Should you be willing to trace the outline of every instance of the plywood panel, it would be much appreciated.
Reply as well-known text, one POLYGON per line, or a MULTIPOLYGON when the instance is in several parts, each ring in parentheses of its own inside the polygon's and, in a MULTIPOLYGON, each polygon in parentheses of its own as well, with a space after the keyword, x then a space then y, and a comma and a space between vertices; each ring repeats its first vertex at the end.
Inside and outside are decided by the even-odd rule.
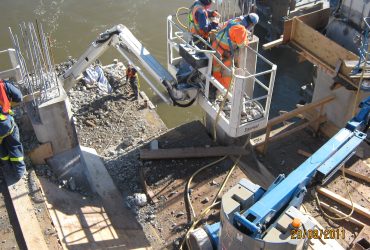
POLYGON ((27 153, 31 160, 34 165, 37 165, 46 164, 45 159, 47 159, 53 156, 53 152, 52 148, 51 143, 45 143, 32 150, 28 153, 27 153))
POLYGON ((284 22, 283 43, 286 43, 290 41, 292 28, 292 24, 294 19, 298 19, 305 23, 314 29, 321 29, 325 27, 328 23, 330 15, 330 8, 320 10, 307 14, 288 20, 284 22))
MULTIPOLYGON (((356 60, 359 58, 355 54, 349 51, 310 27, 301 21, 296 18, 293 22, 294 31, 294 35, 291 39, 317 58, 324 62, 325 64, 329 65, 334 69, 337 64, 338 60, 356 60)), ((351 71, 351 69, 344 66, 343 64, 339 71, 347 76, 351 71)))

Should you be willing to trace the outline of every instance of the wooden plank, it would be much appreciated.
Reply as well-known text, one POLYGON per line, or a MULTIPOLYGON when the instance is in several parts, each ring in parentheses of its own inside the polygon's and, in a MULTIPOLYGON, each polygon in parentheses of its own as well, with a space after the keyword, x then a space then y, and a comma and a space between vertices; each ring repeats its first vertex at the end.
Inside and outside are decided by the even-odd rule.
MULTIPOLYGON (((327 197, 332 199, 337 202, 349 208, 353 207, 352 206, 351 201, 329 190, 325 188, 319 187, 318 186, 317 190, 319 193, 327 197)), ((364 216, 369 219, 370 219, 370 210, 355 203, 353 203, 354 207, 354 211, 364 216)))
POLYGON ((319 10, 303 15, 299 16, 298 19, 312 28, 316 30, 322 29, 326 27, 329 21, 329 20, 331 13, 331 12, 330 8, 327 8, 319 10))
MULTIPOLYGON (((306 51, 311 54, 319 60, 334 70, 336 66, 337 61, 339 60, 343 61, 348 60, 358 60, 358 56, 344 48, 338 44, 326 37, 303 22, 298 19, 293 19, 294 36, 289 39, 300 45, 306 51)), ((347 76, 351 73, 352 69, 346 67, 344 63, 340 68, 339 72, 345 76, 347 76)))
POLYGON ((264 50, 266 50, 271 49, 280 45, 283 44, 283 38, 281 38, 276 40, 275 40, 268 43, 266 43, 262 46, 264 50))
MULTIPOLYGON (((346 214, 327 204, 323 202, 320 202, 320 205, 331 212, 338 215, 342 217, 346 216, 346 214)), ((349 218, 345 219, 361 227, 364 227, 365 225, 365 224, 358 220, 354 218, 350 217, 347 217, 349 218)))
MULTIPOLYGON (((359 62, 359 60, 345 60, 344 62, 345 66, 349 68, 353 68, 356 67, 359 62)), ((368 62, 365 68, 366 69, 370 69, 370 65, 368 62)), ((360 66, 363 67, 364 67, 364 62, 362 62, 360 66)))
POLYGON ((210 148, 202 147, 179 148, 165 149, 159 149, 155 150, 143 149, 140 150, 140 158, 143 160, 174 159, 193 158, 213 157, 229 155, 246 155, 249 153, 242 147, 232 146, 224 147, 218 146, 220 147, 208 147, 210 148))
POLYGON ((45 160, 53 156, 53 152, 52 147, 50 142, 41 145, 27 153, 31 160, 34 165, 39 165, 46 164, 45 160))
POLYGON ((29 191, 27 187, 27 182, 23 179, 15 183, 11 174, 4 171, 5 178, 8 188, 11 199, 14 209, 20 228, 22 232, 22 236, 25 242, 27 249, 43 249, 47 250, 48 248, 46 243, 41 229, 34 211, 36 211, 32 204, 29 195, 29 191))
MULTIPOLYGON (((362 77, 362 73, 359 73, 355 75, 350 75, 350 78, 354 79, 361 78, 362 77)), ((370 78, 370 73, 364 73, 363 76, 363 78, 370 78)))
POLYGON ((151 190, 149 186, 147 185, 144 171, 144 167, 142 166, 139 167, 140 179, 141 183, 145 193, 150 199, 153 203, 157 203, 159 201, 152 190, 151 190))
POLYGON ((324 71, 326 73, 332 76, 338 75, 340 77, 345 80, 350 84, 356 88, 358 87, 358 83, 355 83, 355 81, 351 79, 348 75, 344 75, 343 73, 337 72, 333 68, 322 61, 316 57, 311 53, 310 53, 303 48, 302 46, 297 43, 293 41, 291 41, 291 44, 298 49, 302 51, 298 53, 301 56, 305 56, 307 60, 314 64, 320 69, 324 71))
POLYGON ((305 111, 310 110, 319 106, 327 103, 330 102, 336 98, 333 96, 329 96, 315 102, 311 103, 308 104, 293 110, 287 113, 285 113, 281 115, 270 120, 269 119, 268 125, 274 125, 282 122, 286 120, 294 117, 305 112, 305 111))
POLYGON ((312 154, 300 149, 298 149, 297 153, 301 155, 306 157, 310 157, 312 154))
POLYGON ((308 52, 304 50, 304 48, 299 46, 296 42, 292 41, 292 44, 296 47, 304 51, 299 52, 299 55, 318 67, 318 68, 322 70, 326 73, 332 77, 336 76, 339 73, 335 73, 335 70, 331 68, 331 67, 324 63, 314 56, 308 52))
MULTIPOLYGON (((269 140, 265 140, 265 142, 262 142, 260 146, 259 144, 257 147, 261 147, 262 145, 264 146, 263 153, 265 154, 267 151, 268 142, 273 142, 291 135, 292 134, 297 132, 311 125, 317 121, 321 119, 319 118, 316 119, 311 121, 305 122, 302 124, 282 133, 280 133, 274 136, 269 138, 269 140)), ((260 148, 256 148, 260 151, 262 150, 260 148)))
POLYGON ((352 176, 362 180, 368 183, 370 183, 370 177, 366 176, 356 172, 349 169, 346 169, 345 167, 345 173, 352 176))
MULTIPOLYGON (((294 124, 295 123, 288 123, 290 124, 286 124, 280 127, 275 129, 270 132, 270 136, 272 137, 280 133, 288 128, 294 124)), ((264 134, 250 140, 251 145, 253 146, 257 146, 264 142, 266 137, 266 134, 264 134)))

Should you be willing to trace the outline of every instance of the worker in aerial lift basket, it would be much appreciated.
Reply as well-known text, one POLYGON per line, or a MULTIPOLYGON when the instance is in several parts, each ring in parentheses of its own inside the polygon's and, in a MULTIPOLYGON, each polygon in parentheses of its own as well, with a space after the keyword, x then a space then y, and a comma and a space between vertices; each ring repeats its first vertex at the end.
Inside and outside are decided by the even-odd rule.
MULTIPOLYGON (((218 57, 222 60, 223 64, 229 68, 232 66, 232 61, 235 57, 235 52, 236 54, 238 48, 241 48, 248 45, 250 32, 253 28, 259 21, 259 17, 256 13, 251 13, 246 15, 235 18, 230 20, 217 32, 215 41, 213 41, 212 46, 218 53, 218 57)), ((218 60, 213 60, 213 76, 226 88, 228 88, 231 82, 232 74, 222 67, 217 61, 218 60)))
POLYGON ((17 181, 22 178, 26 170, 26 167, 24 161, 23 147, 20 141, 19 131, 18 127, 13 118, 13 112, 11 109, 11 104, 22 102, 22 94, 19 89, 14 86, 10 81, 0 79, 0 106, 1 110, 0 115, 0 157, 2 164, 5 168, 10 168, 9 170, 16 180, 17 181))
MULTIPOLYGON (((193 34, 199 35, 201 37, 208 42, 209 35, 212 30, 217 30, 219 25, 219 20, 220 14, 215 10, 209 10, 214 0, 196 0, 190 8, 189 15, 188 14, 189 31, 193 34)), ((194 37, 193 40, 196 45, 201 49, 205 49, 205 43, 200 42, 198 38, 194 37)))
POLYGON ((135 100, 139 99, 138 98, 138 80, 137 71, 135 67, 133 67, 130 63, 127 65, 126 74, 126 83, 128 83, 129 81, 132 90, 134 93, 135 100))

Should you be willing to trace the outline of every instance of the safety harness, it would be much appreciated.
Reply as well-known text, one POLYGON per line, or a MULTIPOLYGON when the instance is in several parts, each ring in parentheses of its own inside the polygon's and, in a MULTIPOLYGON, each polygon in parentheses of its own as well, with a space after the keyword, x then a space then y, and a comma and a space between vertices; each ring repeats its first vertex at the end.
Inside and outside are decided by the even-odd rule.
MULTIPOLYGON (((200 30, 198 26, 199 24, 198 20, 195 20, 195 15, 196 11, 200 8, 204 8, 203 7, 197 0, 190 8, 190 10, 188 15, 189 31, 193 33, 194 33, 192 30, 192 26, 195 30, 195 33, 205 38, 208 38, 208 36, 204 31, 200 30)), ((208 18, 208 13, 207 11, 205 12, 206 18, 208 18)))
POLYGON ((231 56, 235 55, 234 54, 234 49, 233 45, 231 41, 229 32, 232 27, 238 25, 242 25, 241 22, 243 20, 239 19, 233 19, 235 20, 230 20, 226 26, 218 32, 216 36, 216 40, 218 40, 216 48, 216 51, 219 47, 220 48, 224 51, 228 50, 224 48, 223 48, 220 43, 221 43, 226 33, 227 44, 228 43, 230 50, 231 56))

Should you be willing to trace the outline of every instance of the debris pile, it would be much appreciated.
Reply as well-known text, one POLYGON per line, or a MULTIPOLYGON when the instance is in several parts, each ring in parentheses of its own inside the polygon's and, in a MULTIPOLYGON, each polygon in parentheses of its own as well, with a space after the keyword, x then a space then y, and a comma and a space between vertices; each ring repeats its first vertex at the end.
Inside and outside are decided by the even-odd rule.
POLYGON ((134 95, 129 85, 125 84, 124 78, 125 72, 125 68, 122 63, 116 62, 114 64, 103 67, 105 75, 112 87, 112 93, 108 93, 100 88, 95 84, 81 82, 68 93, 71 100, 72 109, 74 116, 73 120, 77 130, 80 144, 84 146, 95 148, 99 154, 108 158, 116 157, 120 154, 124 153, 127 148, 131 147, 144 142, 148 136, 152 136, 159 131, 147 131, 148 125, 140 113, 140 104, 133 99, 134 95))

